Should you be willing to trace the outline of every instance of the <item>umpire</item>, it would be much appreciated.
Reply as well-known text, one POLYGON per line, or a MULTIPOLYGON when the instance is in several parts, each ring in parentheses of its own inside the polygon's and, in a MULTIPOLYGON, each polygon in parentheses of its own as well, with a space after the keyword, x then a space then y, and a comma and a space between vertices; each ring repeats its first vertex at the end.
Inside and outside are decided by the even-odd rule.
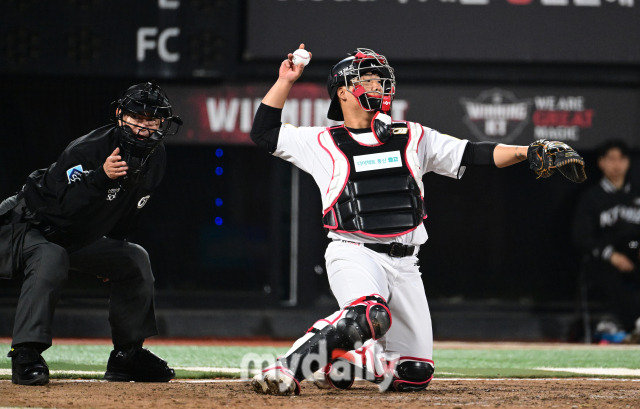
POLYGON ((112 106, 112 124, 101 127, 71 142, 57 160, 47 168, 32 172, 20 192, 0 203, 0 278, 10 279, 14 274, 23 274, 23 280, 14 323, 12 345, 8 356, 12 358, 12 383, 24 385, 43 385, 49 382, 49 368, 40 354, 52 345, 52 322, 56 305, 70 270, 97 276, 110 284, 109 319, 114 347, 109 358, 104 378, 109 381, 167 382, 176 375, 166 362, 141 346, 146 338, 157 334, 154 306, 154 280, 147 252, 141 247, 124 239, 135 225, 141 211, 161 181, 165 170, 166 153, 162 140, 165 136, 175 134, 182 123, 179 117, 173 115, 169 100, 161 88, 150 82, 131 86, 112 106))

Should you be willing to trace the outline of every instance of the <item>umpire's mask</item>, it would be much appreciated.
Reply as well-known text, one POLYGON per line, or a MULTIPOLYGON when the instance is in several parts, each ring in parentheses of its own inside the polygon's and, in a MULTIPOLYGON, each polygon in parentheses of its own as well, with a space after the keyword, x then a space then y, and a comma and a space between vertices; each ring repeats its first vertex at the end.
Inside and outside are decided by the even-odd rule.
POLYGON ((135 85, 126 90, 120 99, 112 103, 113 118, 118 126, 118 134, 120 154, 128 167, 127 174, 119 179, 121 186, 125 188, 139 183, 142 179, 146 162, 165 136, 176 134, 183 121, 172 113, 172 107, 165 93, 159 86, 152 82, 148 82, 135 85), (140 120, 135 123, 127 122, 125 115, 140 120))

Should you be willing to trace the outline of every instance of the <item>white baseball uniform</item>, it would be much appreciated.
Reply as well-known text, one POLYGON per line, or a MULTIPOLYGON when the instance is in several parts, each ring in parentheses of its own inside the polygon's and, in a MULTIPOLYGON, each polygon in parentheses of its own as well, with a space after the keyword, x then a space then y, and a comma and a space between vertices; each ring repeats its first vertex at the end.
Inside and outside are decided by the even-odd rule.
MULTIPOLYGON (((358 298, 373 294, 380 294, 387 302, 392 316, 392 325, 386 335, 376 342, 384 346, 389 356, 426 361, 432 363, 433 338, 430 313, 419 269, 417 255, 419 248, 428 238, 424 223, 407 233, 393 237, 375 237, 359 233, 329 231, 328 237, 332 239, 325 254, 327 272, 332 292, 342 309, 358 298), (407 245, 416 246, 413 256, 394 257, 365 248, 361 243, 386 243, 397 242, 407 245)), ((312 176, 319 187, 323 202, 323 209, 327 209, 339 194, 345 177, 342 169, 348 165, 342 155, 335 154, 338 150, 328 131, 320 127, 296 127, 285 123, 280 129, 276 151, 272 154, 286 160, 312 176)), ((417 180, 428 171, 454 178, 460 178, 465 170, 460 164, 467 142, 441 133, 416 123, 408 122, 410 137, 406 153, 407 162, 417 180)), ((372 132, 350 134, 360 145, 371 146, 380 144, 372 132)), ((424 189, 421 180, 417 181, 424 198, 424 189)), ((351 172, 366 171, 351 168, 351 172)))

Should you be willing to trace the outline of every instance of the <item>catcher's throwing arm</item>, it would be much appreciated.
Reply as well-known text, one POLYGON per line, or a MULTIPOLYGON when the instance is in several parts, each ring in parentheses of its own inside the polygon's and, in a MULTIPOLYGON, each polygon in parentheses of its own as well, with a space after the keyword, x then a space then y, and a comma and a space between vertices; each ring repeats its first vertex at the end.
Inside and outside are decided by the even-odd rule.
POLYGON ((572 148, 563 142, 540 139, 529 145, 527 155, 531 170, 540 178, 545 178, 549 177, 554 173, 556 169, 566 178, 576 183, 581 183, 586 180, 585 165, 584 159, 572 148))

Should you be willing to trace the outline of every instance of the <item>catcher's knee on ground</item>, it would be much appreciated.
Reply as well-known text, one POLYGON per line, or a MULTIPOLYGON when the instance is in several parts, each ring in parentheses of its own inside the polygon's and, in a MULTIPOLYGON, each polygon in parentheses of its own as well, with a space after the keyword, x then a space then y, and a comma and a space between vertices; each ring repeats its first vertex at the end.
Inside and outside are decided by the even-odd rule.
POLYGON ((391 325, 391 315, 386 302, 380 295, 370 295, 356 300, 339 313, 339 317, 334 324, 338 335, 345 338, 345 347, 349 350, 357 348, 370 339, 378 339, 384 335, 389 329, 391 325))
POLYGON ((400 360, 395 366, 393 374, 393 379, 386 391, 411 392, 424 390, 429 384, 433 377, 434 367, 430 362, 409 360, 400 360))
POLYGON ((391 315, 385 299, 378 295, 370 295, 358 299, 343 309, 324 319, 318 321, 309 329, 305 335, 296 342, 282 360, 283 364, 292 371, 297 380, 302 380, 310 376, 316 371, 341 354, 359 347, 369 339, 377 339, 383 336, 389 329, 391 325, 391 315))

